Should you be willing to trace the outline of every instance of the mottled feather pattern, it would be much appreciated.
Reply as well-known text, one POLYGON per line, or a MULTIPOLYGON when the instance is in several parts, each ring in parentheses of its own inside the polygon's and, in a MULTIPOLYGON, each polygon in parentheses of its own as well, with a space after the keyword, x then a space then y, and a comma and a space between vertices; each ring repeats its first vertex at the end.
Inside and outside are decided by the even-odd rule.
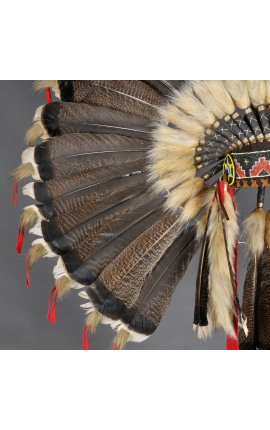
POLYGON ((257 282, 257 257, 253 257, 250 261, 248 265, 247 272, 244 285, 243 294, 243 302, 242 309, 245 314, 247 318, 248 336, 246 336, 242 327, 239 328, 239 349, 255 349, 255 305, 257 282))
POLYGON ((147 275, 139 296, 132 308, 124 315, 123 320, 133 330, 149 335, 154 331, 160 322, 166 311, 170 303, 173 294, 178 284, 183 277, 190 262, 199 247, 200 242, 196 238, 196 231, 194 227, 188 227, 175 240, 162 257, 159 262, 154 268, 152 272, 147 275), (148 330, 146 333, 146 327, 148 330))
POLYGON ((96 106, 101 106, 123 112, 128 113, 142 117, 154 119, 158 119, 158 113, 155 106, 164 104, 166 100, 142 81, 125 81, 109 80, 105 81, 99 80, 92 80, 88 81, 59 81, 59 85, 61 92, 61 99, 64 101, 70 101, 78 103, 84 103, 96 106))
POLYGON ((115 224, 123 223, 123 216, 125 220, 128 215, 131 216, 138 212, 144 202, 148 202, 150 198, 148 193, 140 193, 135 196, 117 204, 112 207, 93 217, 89 216, 86 221, 77 224, 69 229, 67 225, 65 234, 57 228, 57 224, 55 224, 53 229, 51 224, 53 220, 49 222, 42 221, 42 230, 43 234, 53 251, 60 254, 72 251, 77 248, 78 244, 83 242, 87 237, 89 239, 86 245, 90 248, 95 246, 95 242, 101 239, 103 233, 107 237, 114 234, 114 228, 115 224))
POLYGON ((258 275, 256 296, 255 311, 255 325, 256 323, 255 339, 256 345, 258 349, 270 349, 270 253, 269 249, 265 247, 264 251, 259 261, 258 266, 258 275))
POLYGON ((146 232, 142 234, 113 261, 104 271, 100 276, 100 280, 109 290, 114 292, 114 295, 125 303, 127 300, 130 304, 131 296, 133 301, 136 299, 146 275, 150 272, 166 250, 171 244, 180 230, 179 215, 173 216, 168 216, 158 221, 150 228, 146 232))
POLYGON ((152 212, 137 222, 130 228, 115 238, 114 240, 110 241, 95 254, 94 258, 90 257, 83 265, 79 259, 75 260, 73 255, 70 260, 70 254, 66 254, 62 256, 64 262, 73 279, 77 282, 81 283, 84 285, 88 285, 96 280, 97 278, 105 268, 110 263, 127 247, 141 234, 152 226, 157 221, 161 219, 164 215, 162 209, 158 210, 154 209, 152 212), (75 270, 73 269, 75 264, 77 266, 75 270))
POLYGON ((72 133, 102 133, 109 134, 113 133, 130 137, 147 139, 151 139, 151 132, 153 128, 153 121, 124 113, 101 107, 94 107, 86 104, 64 103, 53 102, 45 106, 42 113, 42 124, 50 136, 62 135, 72 133))
POLYGON ((84 154, 96 153, 110 151, 147 150, 153 147, 151 143, 142 139, 130 138, 125 136, 121 136, 113 134, 104 134, 82 133, 74 133, 60 136, 51 137, 42 143, 36 146, 34 155, 36 163, 38 164, 64 157, 70 157, 75 155, 84 154))

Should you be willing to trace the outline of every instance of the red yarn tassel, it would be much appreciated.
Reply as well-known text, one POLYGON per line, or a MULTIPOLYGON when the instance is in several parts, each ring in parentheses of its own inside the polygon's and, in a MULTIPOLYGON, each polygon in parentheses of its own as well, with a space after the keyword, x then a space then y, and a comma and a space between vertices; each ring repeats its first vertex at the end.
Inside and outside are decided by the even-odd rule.
POLYGON ((25 227, 21 226, 21 222, 20 221, 18 232, 16 245, 15 250, 18 252, 16 253, 20 253, 21 251, 22 246, 24 237, 24 228, 25 227))
POLYGON ((55 310, 56 302, 58 294, 58 291, 56 291, 56 294, 55 294, 53 303, 51 311, 51 322, 54 323, 55 323, 55 310))
MULTIPOLYGON (((49 296, 49 306, 47 316, 47 320, 53 322, 55 322, 55 314, 54 317, 54 321, 52 321, 51 316, 52 313, 53 315, 53 308, 51 313, 51 301, 53 293, 56 291, 56 286, 54 286, 49 296)), ((53 304, 53 305, 55 309, 55 303, 57 295, 57 293, 56 293, 53 304)), ((55 313, 55 310, 54 311, 55 313)))
POLYGON ((47 100, 48 103, 52 103, 51 95, 50 90, 49 88, 45 88, 45 89, 47 100))
POLYGON ((83 350, 90 350, 88 338, 89 327, 88 329, 85 323, 85 326, 84 326, 82 334, 83 338, 83 350))
POLYGON ((83 350, 86 350, 86 339, 85 338, 86 324, 83 329, 82 335, 83 337, 83 350))
POLYGON ((88 336, 89 328, 87 328, 85 336, 86 344, 86 350, 90 350, 88 336))

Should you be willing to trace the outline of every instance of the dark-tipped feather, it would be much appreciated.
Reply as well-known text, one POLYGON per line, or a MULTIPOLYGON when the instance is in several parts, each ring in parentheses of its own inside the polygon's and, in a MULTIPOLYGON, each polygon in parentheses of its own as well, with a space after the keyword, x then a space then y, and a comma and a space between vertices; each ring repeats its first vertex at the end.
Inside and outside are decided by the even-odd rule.
POLYGON ((137 299, 146 277, 152 270, 174 240, 180 230, 179 215, 172 215, 163 217, 142 233, 128 246, 104 269, 95 283, 95 286, 89 288, 88 293, 94 302, 98 311, 111 318, 116 319, 120 319, 126 307, 131 307, 137 299))
POLYGON ((91 133, 114 134, 122 135, 130 137, 141 138, 150 140, 153 127, 153 122, 147 119, 101 107, 94 107, 86 104, 64 103, 53 102, 44 106, 42 114, 42 121, 43 125, 50 136, 62 135, 72 133, 91 133))
POLYGON ((156 91, 149 87, 142 81, 127 81, 122 80, 117 81, 109 80, 104 81, 99 80, 83 81, 59 81, 59 85, 61 94, 61 98, 63 101, 80 103, 86 103, 91 105, 100 106, 147 118, 158 119, 158 113, 155 106, 164 104, 164 100, 156 91))
POLYGON ((74 133, 68 135, 51 137, 44 142, 36 146, 34 154, 36 163, 39 164, 43 163, 64 157, 70 157, 75 155, 95 153, 114 151, 143 150, 151 149, 152 146, 149 142, 142 139, 130 138, 113 134, 112 135, 108 134, 78 133, 74 133))
POLYGON ((153 271, 147 276, 143 287, 137 301, 132 308, 125 313, 123 319, 130 329, 142 334, 148 335, 152 334, 157 327, 165 313, 170 303, 173 292, 183 277, 189 265, 191 260, 199 248, 199 242, 196 238, 196 228, 192 226, 183 231, 180 236, 176 238, 174 242, 155 267, 153 271))

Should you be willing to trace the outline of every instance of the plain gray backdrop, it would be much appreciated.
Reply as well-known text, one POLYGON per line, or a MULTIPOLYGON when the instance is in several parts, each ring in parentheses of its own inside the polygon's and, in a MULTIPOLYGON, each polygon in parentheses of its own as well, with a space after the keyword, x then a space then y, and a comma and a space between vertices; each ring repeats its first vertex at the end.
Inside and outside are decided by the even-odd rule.
MULTIPOLYGON (((32 89, 33 81, 0 81, 0 139, 1 187, 0 191, 1 239, 0 262, 1 266, 0 311, 0 349, 49 349, 53 350, 60 349, 70 350, 82 348, 82 330, 84 323, 84 312, 79 306, 84 302, 75 291, 56 305, 56 324, 47 321, 48 297, 54 282, 52 271, 57 259, 42 258, 30 270, 30 288, 26 288, 26 258, 27 252, 36 236, 26 234, 20 255, 16 253, 15 247, 20 216, 25 206, 33 204, 33 200, 22 195, 22 186, 31 180, 22 181, 18 188, 18 207, 11 206, 12 189, 13 183, 9 178, 9 174, 21 161, 21 153, 25 148, 24 135, 31 122, 37 107, 46 103, 45 93, 36 94, 32 89)), ((171 350, 210 349, 220 350, 226 349, 226 335, 222 332, 216 332, 211 339, 206 341, 198 340, 192 329, 196 276, 199 253, 193 259, 185 276, 175 292, 170 307, 156 332, 146 341, 138 344, 129 342, 125 349, 171 350)), ((256 207, 256 189, 241 189, 236 198, 238 208, 240 212, 239 223, 256 207)), ((100 325, 95 336, 89 335, 90 349, 110 349, 114 333, 110 326, 100 325)), ((239 245, 239 265, 238 270, 239 294, 242 301, 242 288, 245 276, 246 266, 244 245, 239 245)), ((266 210, 269 199, 268 189, 266 190, 266 210)))

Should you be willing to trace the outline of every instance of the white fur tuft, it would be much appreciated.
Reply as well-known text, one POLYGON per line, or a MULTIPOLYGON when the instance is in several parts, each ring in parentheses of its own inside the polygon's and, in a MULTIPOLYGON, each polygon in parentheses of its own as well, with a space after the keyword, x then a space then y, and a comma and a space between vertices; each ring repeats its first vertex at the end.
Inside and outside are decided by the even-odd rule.
POLYGON ((23 187, 22 191, 24 196, 25 195, 26 195, 34 199, 35 199, 34 190, 34 186, 35 182, 32 182, 27 184, 23 187))

